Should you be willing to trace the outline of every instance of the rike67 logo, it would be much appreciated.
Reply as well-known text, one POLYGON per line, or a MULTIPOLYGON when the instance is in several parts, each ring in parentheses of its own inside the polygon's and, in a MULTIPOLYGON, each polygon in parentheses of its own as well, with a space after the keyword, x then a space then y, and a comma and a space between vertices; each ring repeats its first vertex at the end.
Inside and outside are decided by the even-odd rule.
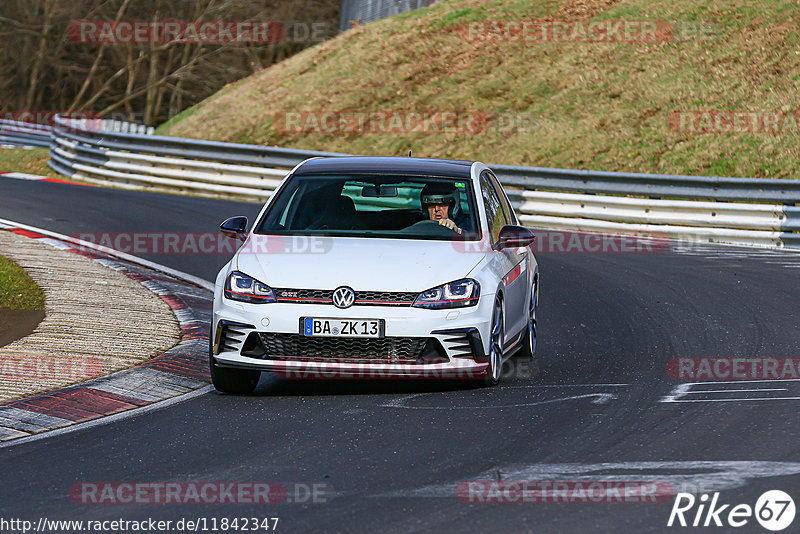
MULTIPOLYGON (((702 494, 698 499, 691 493, 678 493, 675 500, 667 523, 668 527, 676 526, 687 527, 718 527, 727 526, 738 528, 751 524, 753 517, 764 528, 771 531, 781 531, 789 527, 794 520, 796 511, 795 504, 791 496, 781 490, 770 490, 762 494, 757 500, 754 507, 748 504, 724 504, 720 502, 720 492, 715 492, 710 498, 708 494, 702 494)), ((748 531, 753 531, 751 526, 748 531)))

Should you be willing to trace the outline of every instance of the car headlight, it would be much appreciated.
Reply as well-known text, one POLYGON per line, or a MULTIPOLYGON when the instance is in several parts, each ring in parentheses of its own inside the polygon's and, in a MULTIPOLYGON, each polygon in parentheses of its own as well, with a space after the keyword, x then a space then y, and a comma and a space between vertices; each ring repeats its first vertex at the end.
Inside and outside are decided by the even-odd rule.
POLYGON ((470 279, 463 279, 429 289, 419 294, 413 303, 414 307, 434 309, 441 309, 473 306, 477 305, 480 292, 480 286, 477 281, 470 279))
POLYGON ((238 271, 234 271, 227 278, 224 290, 225 297, 232 300, 257 304, 276 302, 276 298, 272 289, 268 286, 257 280, 238 271))

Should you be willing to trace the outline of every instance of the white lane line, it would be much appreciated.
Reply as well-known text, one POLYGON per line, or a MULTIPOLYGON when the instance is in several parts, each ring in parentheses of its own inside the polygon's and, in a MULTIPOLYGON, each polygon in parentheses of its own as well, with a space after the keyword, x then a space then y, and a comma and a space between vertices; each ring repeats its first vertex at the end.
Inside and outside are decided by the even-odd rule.
POLYGON ((769 252, 756 252, 748 253, 748 256, 753 257, 769 257, 774 258, 782 255, 791 257, 792 256, 797 256, 797 252, 793 252, 776 250, 769 252))
MULTIPOLYGON (((658 402, 663 403, 696 402, 740 402, 794 400, 800 400, 800 397, 756 397, 750 398, 744 397, 736 398, 714 399, 682 399, 689 395, 701 391, 691 389, 696 386, 701 387, 706 387, 718 385, 729 386, 741 384, 764 384, 768 386, 777 385, 781 385, 791 382, 800 382, 800 379, 777 379, 773 380, 763 379, 757 380, 715 381, 685 383, 679 384, 672 389, 669 394, 662 397, 658 402)), ((728 393, 751 392, 774 391, 787 391, 787 389, 775 389, 767 387, 753 390, 737 389, 722 389, 710 391, 705 391, 705 393, 717 393, 721 392, 728 393)))
POLYGON ((74 238, 69 236, 32 226, 5 219, 0 218, 0 225, 6 225, 6 228, 11 227, 31 231, 65 241, 77 246, 87 248, 144 266, 193 284, 212 292, 214 291, 214 284, 208 281, 187 273, 173 269, 163 265, 135 256, 93 243, 74 238))
POLYGON ((712 247, 696 247, 698 248, 680 249, 674 249, 673 252, 683 255, 704 256, 710 259, 726 257, 727 258, 737 258, 741 257, 752 258, 768 258, 772 259, 783 258, 787 259, 800 258, 800 254, 793 250, 789 250, 778 248, 760 248, 752 250, 722 250, 712 247))
POLYGON ((507 389, 524 388, 528 389, 533 388, 554 388, 577 387, 623 387, 628 386, 631 384, 621 383, 602 383, 598 384, 566 384, 560 385, 556 384, 550 385, 545 385, 535 384, 519 386, 501 386, 501 389, 507 389))
POLYGON ((727 253, 729 252, 713 253, 683 252, 683 255, 698 257, 709 260, 714 260, 718 261, 723 260, 746 259, 769 264, 776 264, 788 267, 797 267, 800 260, 800 254, 776 251, 769 253, 727 253))
POLYGON ((800 382, 800 378, 787 378, 783 379, 763 379, 741 380, 714 381, 700 382, 688 383, 684 385, 693 385, 716 384, 732 384, 755 383, 765 383, 788 382, 800 382))
POLYGON ((476 410, 477 409, 491 409, 521 407, 530 407, 550 404, 572 400, 588 399, 591 398, 590 404, 606 404, 610 401, 619 398, 615 395, 610 393, 597 393, 578 395, 546 400, 523 403, 480 405, 436 406, 409 406, 405 402, 424 395, 430 395, 427 393, 414 394, 398 398, 378 405, 380 407, 389 408, 419 410, 443 410, 466 409, 476 410))
POLYGON ((688 399, 684 400, 680 399, 666 401, 661 402, 678 403, 691 403, 714 402, 740 402, 763 401, 771 401, 794 400, 800 400, 800 397, 769 397, 765 398, 746 398, 724 399, 688 399))
POLYGON ((778 391, 788 391, 788 388, 769 388, 767 389, 742 389, 720 390, 691 390, 686 394, 711 393, 727 393, 750 392, 778 391))
POLYGON ((796 475, 800 473, 800 463, 792 462, 748 461, 702 461, 624 462, 590 463, 522 464, 500 465, 463 479, 413 488, 394 490, 371 496, 375 498, 414 497, 424 497, 452 499, 460 494, 459 489, 470 482, 476 482, 484 484, 511 482, 562 481, 591 483, 598 482, 618 482, 627 483, 632 481, 665 483, 658 490, 670 490, 662 494, 671 496, 681 492, 697 494, 737 489, 759 479, 796 475))
POLYGON ((50 438, 69 433, 90 428, 115 422, 172 406, 205 394, 215 390, 211 384, 200 389, 174 397, 169 399, 115 414, 53 430, 49 430, 27 437, 22 437, 6 442, 0 444, 0 449, 31 442, 50 438))

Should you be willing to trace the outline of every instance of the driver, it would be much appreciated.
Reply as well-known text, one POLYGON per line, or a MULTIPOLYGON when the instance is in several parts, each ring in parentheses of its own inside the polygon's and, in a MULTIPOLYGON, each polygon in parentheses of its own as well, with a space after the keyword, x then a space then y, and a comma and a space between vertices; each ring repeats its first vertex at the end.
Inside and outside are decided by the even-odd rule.
POLYGON ((429 220, 436 221, 441 225, 460 234, 464 232, 454 221, 460 213, 459 191, 449 184, 439 183, 428 183, 424 187, 421 193, 421 202, 423 213, 429 220))

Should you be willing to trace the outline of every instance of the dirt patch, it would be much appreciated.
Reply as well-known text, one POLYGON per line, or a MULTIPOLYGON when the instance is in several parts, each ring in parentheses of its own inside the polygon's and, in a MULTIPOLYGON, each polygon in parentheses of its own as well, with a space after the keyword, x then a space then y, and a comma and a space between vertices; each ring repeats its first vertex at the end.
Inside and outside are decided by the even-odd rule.
POLYGON ((558 12, 557 17, 579 19, 587 19, 592 17, 609 9, 617 4, 620 0, 574 0, 565 6, 558 12))
POLYGON ((45 316, 44 310, 15 310, 0 308, 0 348, 22 338, 33 332, 45 316))

